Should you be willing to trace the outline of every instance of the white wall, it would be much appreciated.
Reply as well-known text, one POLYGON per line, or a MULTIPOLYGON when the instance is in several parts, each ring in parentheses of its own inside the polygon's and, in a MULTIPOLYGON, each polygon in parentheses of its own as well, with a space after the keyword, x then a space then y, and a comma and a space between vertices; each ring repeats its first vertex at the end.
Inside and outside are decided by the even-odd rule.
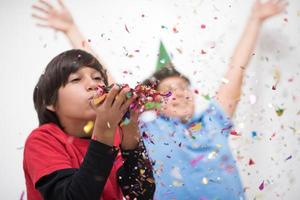
MULTIPOLYGON (((172 53, 174 61, 180 71, 189 76, 200 92, 213 95, 222 77, 230 56, 247 19, 253 0, 133 0, 129 1, 119 0, 108 1, 100 0, 65 0, 86 37, 90 38, 95 51, 105 59, 113 74, 121 82, 128 82, 132 85, 148 76, 155 68, 159 39, 163 39, 168 50, 172 53), (135 55, 130 58, 125 56, 126 52, 135 55), (125 70, 130 71, 132 75, 121 73, 125 70), (201 29, 200 24, 205 24, 207 29, 201 29), (208 52, 201 56, 201 49, 208 52), (173 26, 179 33, 173 33, 173 26), (125 30, 125 23, 128 28, 130 33, 125 30), (139 49, 139 54, 133 51, 139 49), (162 25, 168 28, 161 28, 162 25)), ((292 200, 300 199, 300 159, 299 155, 300 137, 300 46, 300 0, 290 0, 288 12, 267 22, 262 30, 258 45, 246 75, 242 98, 234 119, 237 129, 243 136, 231 136, 231 145, 238 164, 249 199, 285 199, 292 200), (276 91, 270 88, 275 83, 274 76, 276 70, 282 75, 276 91), (278 106, 286 110, 281 117, 277 116, 274 109, 278 106), (263 180, 266 188, 261 191, 257 189, 263 180), (249 167, 248 162, 251 157, 256 164, 249 167), (251 131, 256 131, 258 135, 255 139, 251 135, 251 131), (256 102, 251 104, 250 97, 256 97, 256 102), (291 155, 291 159, 285 160, 291 155), (274 132, 275 136, 270 139, 274 132)), ((54 56, 70 47, 66 39, 62 34, 46 29, 37 28, 31 16, 31 4, 35 1, 15 0, 0 0, 0 64, 1 68, 0 79, 1 94, 0 107, 1 116, 0 125, 1 134, 0 147, 1 166, 0 171, 0 199, 19 199, 25 187, 22 165, 23 144, 30 131, 37 126, 37 120, 32 101, 32 91, 37 80, 46 65, 54 56)))

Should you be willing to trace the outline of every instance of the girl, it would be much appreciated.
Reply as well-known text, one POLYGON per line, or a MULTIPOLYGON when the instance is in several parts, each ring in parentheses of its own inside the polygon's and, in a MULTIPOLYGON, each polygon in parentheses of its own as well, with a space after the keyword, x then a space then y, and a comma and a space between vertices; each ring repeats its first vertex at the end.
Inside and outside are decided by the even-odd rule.
POLYGON ((129 88, 120 89, 117 85, 113 87, 102 104, 98 106, 92 106, 91 101, 96 94, 96 89, 99 84, 107 85, 107 74, 95 57, 83 50, 69 50, 58 55, 50 62, 41 76, 34 90, 34 105, 38 115, 40 126, 30 134, 25 144, 23 165, 25 175, 28 199, 90 199, 121 199, 125 198, 152 199, 155 188, 151 165, 146 154, 143 142, 141 141, 137 123, 138 113, 131 113, 131 122, 122 128, 118 126, 129 106, 137 97, 125 98, 129 88), (94 121, 94 127, 92 131, 92 136, 86 134, 83 130, 88 121, 94 121), (120 140, 119 129, 123 134, 120 140))

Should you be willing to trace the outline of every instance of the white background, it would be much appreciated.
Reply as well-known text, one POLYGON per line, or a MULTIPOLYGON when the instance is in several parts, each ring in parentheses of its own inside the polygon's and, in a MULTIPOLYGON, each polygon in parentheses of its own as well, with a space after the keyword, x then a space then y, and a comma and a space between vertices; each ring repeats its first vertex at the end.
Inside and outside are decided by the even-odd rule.
MULTIPOLYGON (((155 67, 160 39, 164 41, 166 47, 173 57, 173 61, 180 71, 191 78, 194 86, 203 94, 213 95, 222 77, 251 9, 252 0, 118 0, 109 1, 99 0, 66 0, 66 4, 86 37, 90 39, 94 50, 103 58, 117 80, 135 85, 136 81, 140 81, 152 73, 155 67), (205 24, 206 28, 201 30, 201 24, 205 24), (175 26, 179 33, 173 32, 175 26), (201 50, 207 51, 202 55, 201 50), (125 29, 126 24, 129 34, 125 29), (134 56, 126 56, 127 53, 134 56)), ((300 159, 299 155, 300 139, 300 28, 300 0, 290 0, 287 12, 266 22, 263 26, 255 52, 245 77, 243 93, 234 121, 238 132, 242 136, 230 136, 230 142, 241 174, 248 199, 283 199, 292 200, 300 199, 300 159), (272 90, 277 72, 281 76, 276 90, 272 90), (286 109, 281 117, 275 111, 277 107, 286 109), (265 187, 261 192, 258 187, 264 180, 265 187), (250 157, 256 164, 249 166, 248 164, 250 157), (257 137, 252 137, 251 131, 257 131, 257 137), (291 159, 286 160, 290 155, 291 159)), ((60 52, 71 48, 63 34, 47 29, 37 28, 31 16, 31 6, 34 1, 16 0, 0 0, 0 90, 1 94, 0 105, 1 118, 0 123, 1 136, 0 143, 0 199, 19 199, 26 186, 22 169, 23 147, 26 137, 38 124, 32 101, 32 92, 39 76, 49 61, 60 52)))

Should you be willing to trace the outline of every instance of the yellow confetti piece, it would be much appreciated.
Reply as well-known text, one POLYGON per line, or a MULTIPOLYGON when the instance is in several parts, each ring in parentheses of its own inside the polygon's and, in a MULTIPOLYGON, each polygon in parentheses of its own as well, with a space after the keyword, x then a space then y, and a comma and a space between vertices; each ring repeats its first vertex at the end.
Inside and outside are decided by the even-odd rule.
POLYGON ((207 183, 208 185, 208 179, 205 177, 202 178, 202 183, 206 185, 207 183))
POLYGON ((200 130, 202 128, 202 124, 200 123, 196 123, 198 124, 195 124, 188 129, 193 132, 196 131, 200 130))
POLYGON ((177 180, 175 180, 172 182, 173 186, 178 187, 184 186, 183 185, 183 183, 177 180))
POLYGON ((145 171, 144 169, 140 169, 140 175, 142 175, 146 172, 145 171))
POLYGON ((208 159, 214 159, 216 157, 217 153, 214 151, 213 151, 208 155, 208 159))
POLYGON ((94 125, 93 121, 89 121, 84 127, 83 129, 86 134, 89 134, 91 130, 92 130, 94 125))
POLYGON ((220 144, 216 144, 217 148, 221 148, 223 146, 220 144))

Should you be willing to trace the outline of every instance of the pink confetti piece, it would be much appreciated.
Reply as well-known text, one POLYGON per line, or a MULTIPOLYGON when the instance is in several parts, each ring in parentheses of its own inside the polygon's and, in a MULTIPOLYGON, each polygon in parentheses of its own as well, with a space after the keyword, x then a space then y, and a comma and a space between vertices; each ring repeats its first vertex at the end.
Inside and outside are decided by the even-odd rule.
POLYGON ((202 160, 204 157, 204 155, 200 155, 190 161, 191 166, 194 167, 196 166, 198 162, 202 160))
POLYGON ((178 29, 177 31, 176 27, 173 27, 173 31, 174 33, 178 33, 178 29))
POLYGON ((259 189, 259 190, 263 190, 264 188, 264 181, 260 184, 259 189))
POLYGON ((19 199, 22 200, 23 200, 25 193, 23 190, 22 192, 19 199))
POLYGON ((201 26, 201 29, 205 29, 206 27, 205 23, 204 25, 203 23, 201 26))

